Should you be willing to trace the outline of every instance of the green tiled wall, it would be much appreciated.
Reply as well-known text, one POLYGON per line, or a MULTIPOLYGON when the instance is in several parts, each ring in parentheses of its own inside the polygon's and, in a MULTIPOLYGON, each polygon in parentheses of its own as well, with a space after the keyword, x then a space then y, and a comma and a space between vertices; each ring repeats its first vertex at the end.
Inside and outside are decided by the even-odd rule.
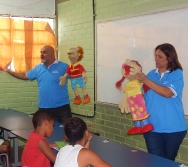
MULTIPOLYGON (((93 1, 94 3, 96 16, 95 17, 96 21, 103 21, 112 19, 130 17, 145 14, 164 11, 174 9, 180 8, 188 6, 188 0, 148 0, 146 1, 136 0, 70 0, 62 3, 57 3, 58 30, 58 34, 59 56, 60 60, 64 61, 69 62, 66 53, 68 47, 72 45, 80 45, 84 47, 85 51, 85 56, 82 63, 85 67, 87 71, 88 77, 87 89, 92 99, 92 102, 84 106, 76 106, 72 105, 71 107, 73 112, 79 114, 93 115, 93 111, 96 111, 94 118, 87 118, 83 117, 87 123, 90 130, 94 132, 100 133, 100 135, 115 141, 122 143, 127 144, 133 147, 141 150, 146 151, 145 143, 142 135, 128 136, 127 137, 126 132, 132 125, 131 115, 122 115, 118 108, 116 106, 112 106, 101 104, 96 104, 94 109, 94 91, 95 87, 94 82, 94 75, 95 71, 94 64, 94 48, 95 42, 93 18, 93 1)), ((188 164, 188 134, 182 144, 177 157, 177 161, 188 164)), ((73 92, 69 86, 70 97, 73 98, 73 92)))
MULTIPOLYGON (((69 61, 66 53, 68 48, 67 47, 81 45, 84 49, 84 57, 82 61, 83 66, 86 67, 87 75, 89 81, 87 84, 87 91, 91 98, 91 102, 85 106, 81 104, 80 106, 71 105, 72 111, 77 114, 80 114, 89 116, 93 116, 94 114, 94 83, 94 48, 93 41, 94 37, 93 20, 93 16, 92 1, 84 0, 86 1, 75 0, 77 1, 68 1, 58 5, 57 7, 57 11, 58 15, 57 14, 58 32, 58 53, 59 59, 69 63, 69 61)), ((74 93, 69 84, 69 88, 70 100, 73 101, 74 97, 74 93)), ((82 94, 82 90, 78 89, 81 96, 83 96, 82 94)))
POLYGON ((36 111, 38 107, 37 108, 38 98, 37 100, 38 93, 36 85, 36 82, 26 81, 16 79, 5 72, 0 71, 0 108, 10 108, 23 112, 30 114, 36 111))

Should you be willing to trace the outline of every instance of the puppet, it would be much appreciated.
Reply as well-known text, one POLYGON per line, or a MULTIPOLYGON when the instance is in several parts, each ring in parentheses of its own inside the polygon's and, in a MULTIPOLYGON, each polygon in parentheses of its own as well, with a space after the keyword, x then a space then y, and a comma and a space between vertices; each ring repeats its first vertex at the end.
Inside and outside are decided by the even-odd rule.
POLYGON ((64 85, 66 83, 66 79, 69 75, 70 76, 71 82, 71 86, 74 91, 75 97, 73 104, 78 104, 76 105, 82 104, 80 103, 86 104, 90 102, 90 98, 87 92, 86 87, 87 78, 85 69, 84 68, 80 63, 81 59, 82 60, 84 52, 82 47, 78 46, 76 47, 70 47, 67 52, 68 58, 69 58, 71 63, 68 67, 66 71, 65 75, 60 77, 60 85, 64 85), (83 95, 83 102, 79 94, 77 87, 78 84, 82 89, 83 95))
POLYGON ((123 91, 124 89, 124 95, 122 100, 119 105, 119 109, 120 108, 122 113, 127 113, 125 114, 131 113, 134 125, 134 127, 130 128, 127 133, 128 134, 142 134, 149 131, 153 130, 153 126, 149 121, 148 119, 149 115, 146 109, 144 98, 142 92, 142 83, 139 82, 134 76, 136 73, 141 71, 142 69, 140 64, 136 61, 127 59, 123 65, 122 66, 122 78, 116 84, 116 88, 120 89, 121 90, 122 83, 126 77, 128 80, 125 85, 123 91))

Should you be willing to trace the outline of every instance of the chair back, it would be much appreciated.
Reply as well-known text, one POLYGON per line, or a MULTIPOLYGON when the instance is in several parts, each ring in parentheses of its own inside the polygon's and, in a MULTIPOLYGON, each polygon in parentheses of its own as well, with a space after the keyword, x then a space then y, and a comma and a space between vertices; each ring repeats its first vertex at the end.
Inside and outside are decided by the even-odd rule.
POLYGON ((8 167, 9 166, 8 155, 5 153, 0 153, 0 167, 8 167))

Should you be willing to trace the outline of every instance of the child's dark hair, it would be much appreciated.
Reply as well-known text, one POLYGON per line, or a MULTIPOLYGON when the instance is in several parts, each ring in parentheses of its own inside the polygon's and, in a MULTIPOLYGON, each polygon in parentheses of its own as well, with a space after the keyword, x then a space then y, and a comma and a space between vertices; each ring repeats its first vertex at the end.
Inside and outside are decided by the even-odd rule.
POLYGON ((77 141, 79 141, 83 138, 84 134, 87 129, 86 123, 80 118, 76 117, 71 117, 73 118, 70 118, 65 122, 64 127, 65 134, 69 143, 74 146, 75 145, 77 141))
POLYGON ((48 121, 54 120, 54 116, 53 116, 52 112, 49 111, 44 109, 39 109, 38 112, 37 110, 33 116, 32 121, 34 128, 35 128, 42 125, 43 121, 47 120, 48 121))

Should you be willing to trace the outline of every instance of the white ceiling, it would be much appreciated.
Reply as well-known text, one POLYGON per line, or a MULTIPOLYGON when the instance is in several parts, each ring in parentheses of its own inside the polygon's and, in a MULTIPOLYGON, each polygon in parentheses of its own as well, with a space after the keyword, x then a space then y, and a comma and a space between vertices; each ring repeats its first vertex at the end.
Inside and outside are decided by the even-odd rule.
POLYGON ((0 15, 20 16, 40 17, 51 17, 51 18, 55 17, 55 0, 0 0, 0 15))

